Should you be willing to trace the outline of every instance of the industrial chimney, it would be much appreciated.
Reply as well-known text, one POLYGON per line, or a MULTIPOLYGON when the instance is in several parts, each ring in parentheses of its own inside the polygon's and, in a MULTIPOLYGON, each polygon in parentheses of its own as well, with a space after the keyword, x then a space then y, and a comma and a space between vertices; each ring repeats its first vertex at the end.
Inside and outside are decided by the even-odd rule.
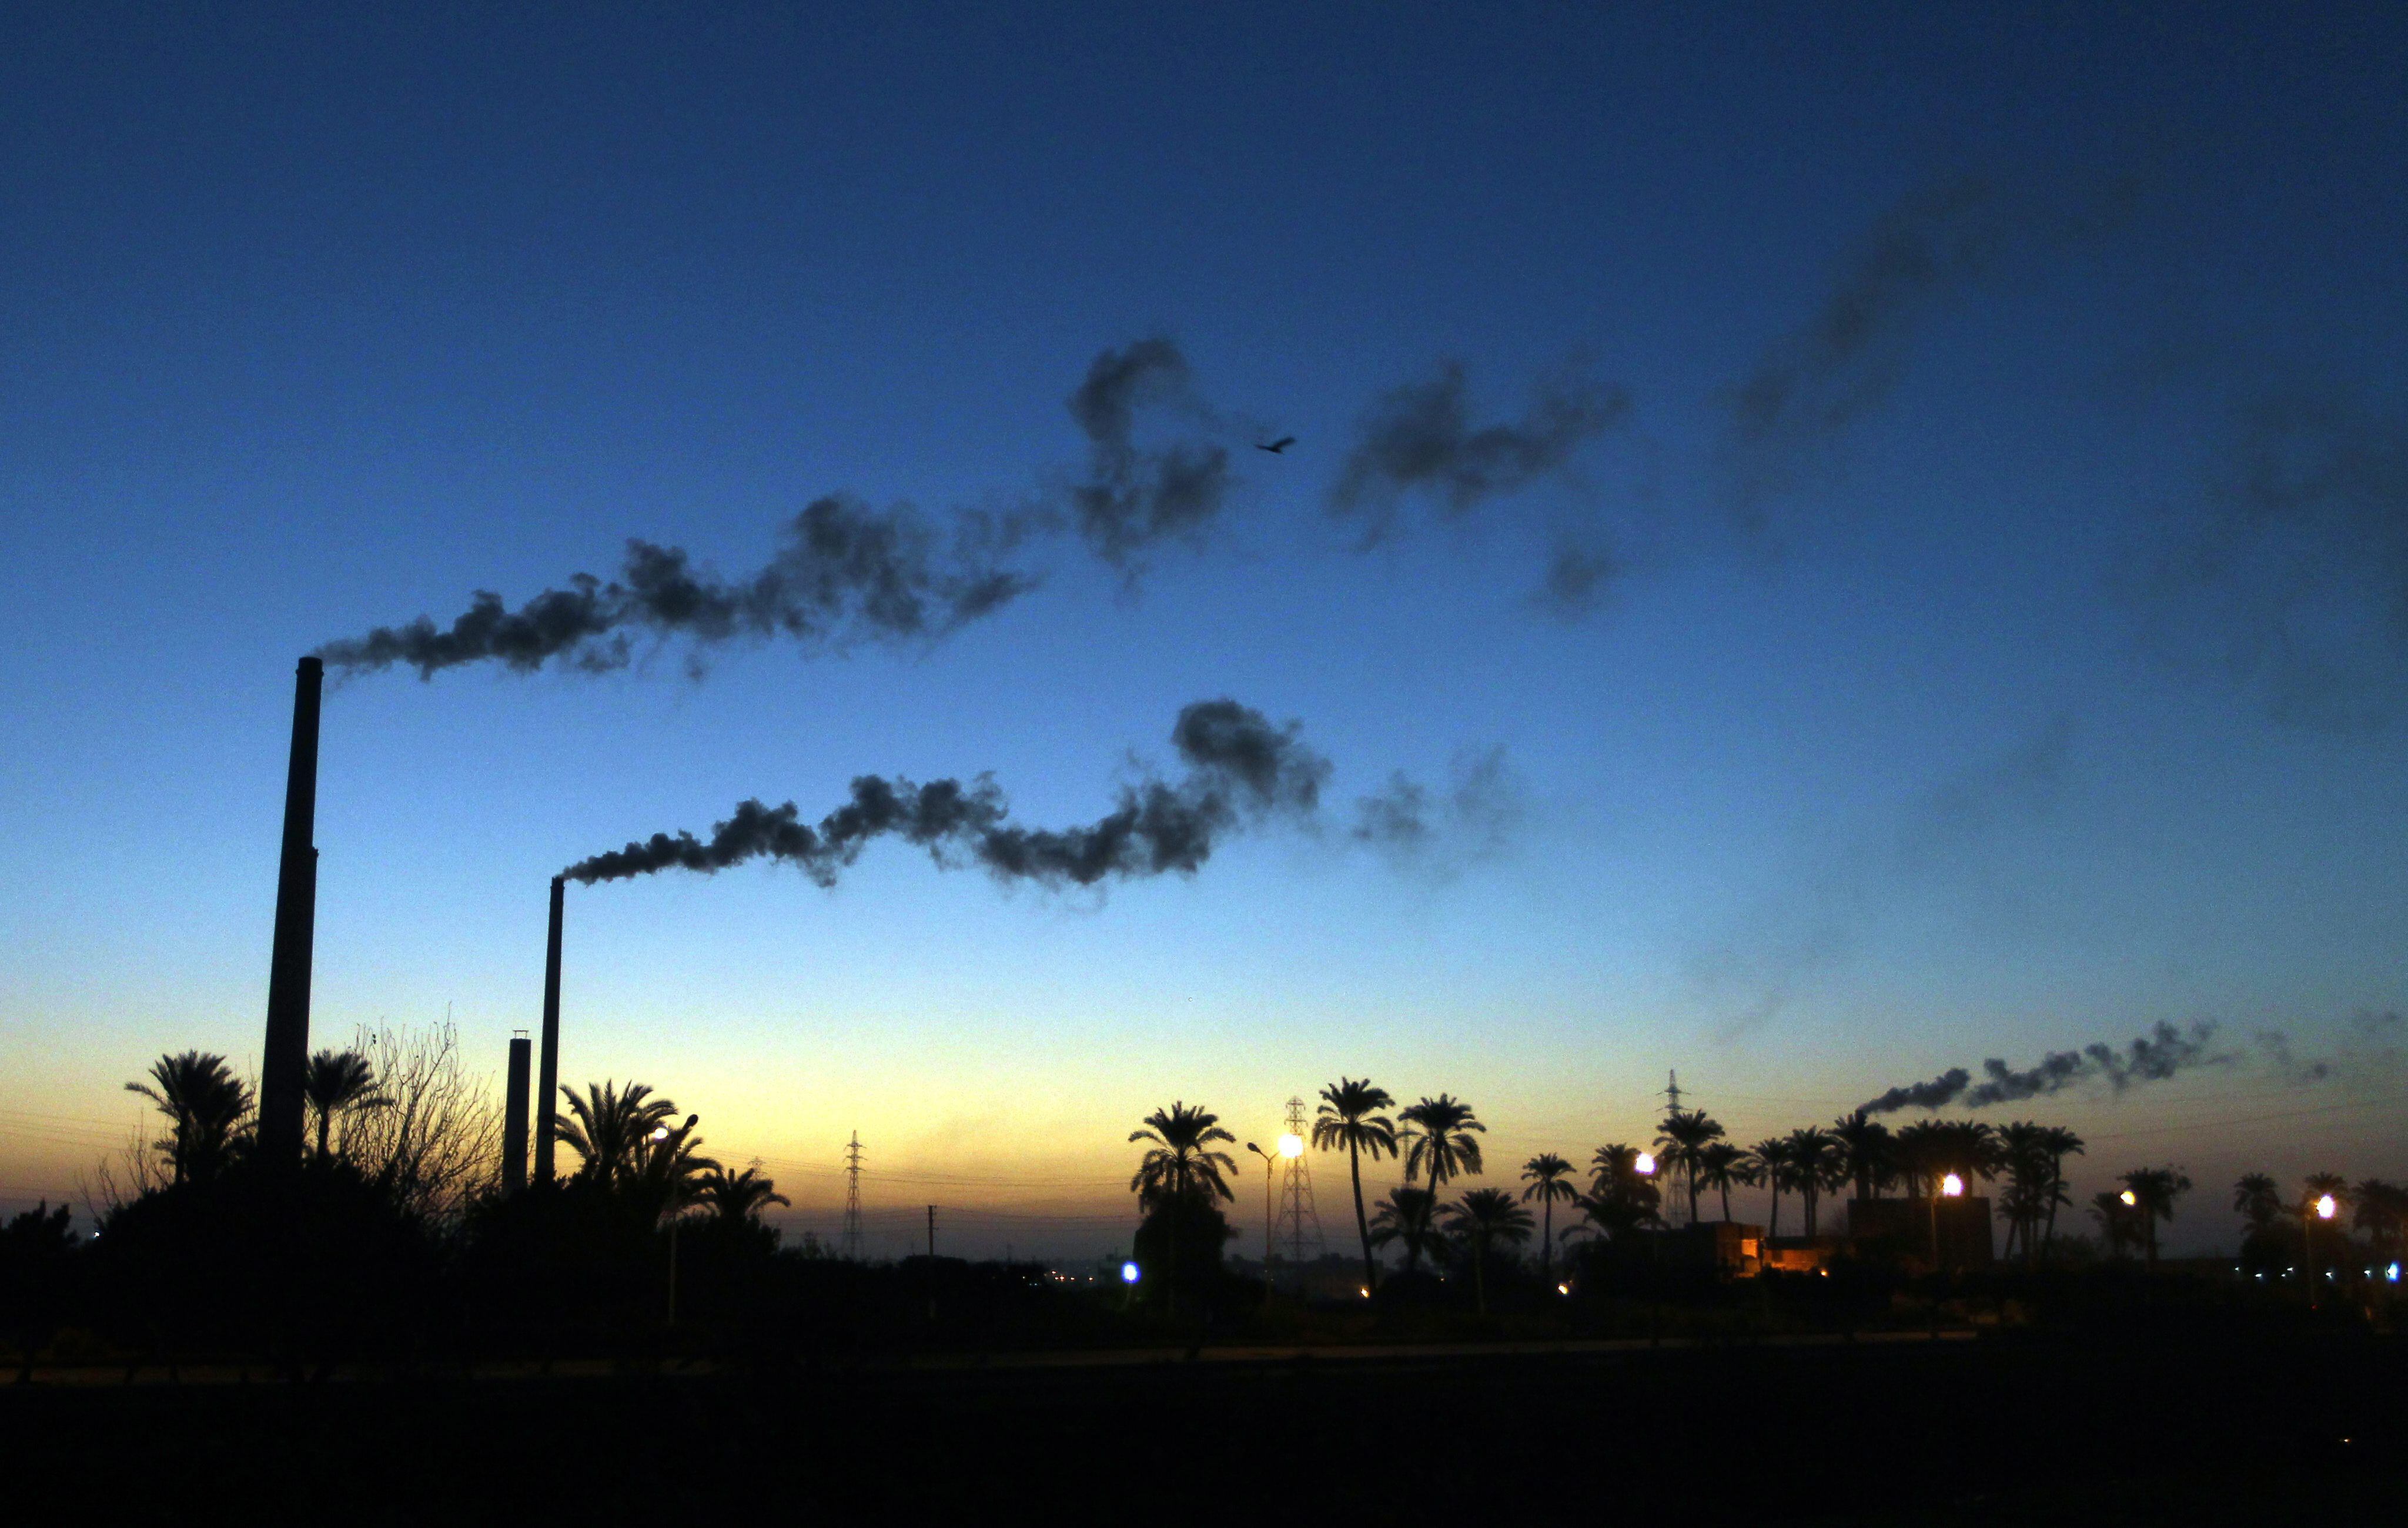
POLYGON ((556 876, 551 881, 547 961, 543 1002, 535 1149, 535 1180, 539 1186, 552 1183, 554 1175, 553 1134, 556 1112, 560 981, 565 878, 556 876))
POLYGON ((505 1194, 515 1194, 524 1188, 527 1169, 528 1088, 530 1063, 530 1042, 524 1031, 515 1031, 509 1044, 501 1187, 505 1194))
POLYGON ((298 662, 260 1088, 258 1139, 263 1157, 271 1162, 297 1163, 304 1140, 304 1082, 308 1058, 317 850, 314 847, 314 811, 322 667, 318 657, 303 657, 298 662))

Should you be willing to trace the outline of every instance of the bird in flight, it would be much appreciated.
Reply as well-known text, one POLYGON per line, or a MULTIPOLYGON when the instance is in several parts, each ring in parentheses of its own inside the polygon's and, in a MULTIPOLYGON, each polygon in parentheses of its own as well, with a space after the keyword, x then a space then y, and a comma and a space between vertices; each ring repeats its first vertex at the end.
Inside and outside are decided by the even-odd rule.
POLYGON ((1268 444, 1257 444, 1256 449, 1275 454, 1283 453, 1286 448, 1295 443, 1296 437, 1291 435, 1268 444))

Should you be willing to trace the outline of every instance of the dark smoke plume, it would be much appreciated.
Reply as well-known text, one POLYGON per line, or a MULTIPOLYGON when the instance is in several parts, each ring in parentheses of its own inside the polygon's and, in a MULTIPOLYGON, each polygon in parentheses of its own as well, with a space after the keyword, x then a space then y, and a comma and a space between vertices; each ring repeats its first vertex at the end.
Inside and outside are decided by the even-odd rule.
POLYGON ((1524 814, 1524 792, 1499 747, 1482 751, 1463 751, 1453 760, 1448 791, 1440 797, 1402 773, 1395 774, 1383 792, 1360 799, 1351 838, 1387 857, 1396 866, 1441 880, 1451 878, 1470 863, 1492 858, 1504 851, 1524 814))
POLYGON ((1136 430, 1140 411, 1154 408, 1211 425, 1215 416, 1197 399, 1189 365, 1174 342, 1159 336, 1099 353, 1067 405, 1091 448, 1086 477, 1069 487, 1068 500, 1076 526, 1098 556, 1122 566, 1137 552, 1163 539, 1197 536, 1217 517, 1233 483, 1226 447, 1207 439, 1186 438, 1149 447, 1139 444, 1136 430))
POLYGON ((868 775, 853 780, 850 799, 813 825, 803 822, 793 802, 774 807, 746 800, 704 840, 687 833, 664 834, 573 864, 563 874, 583 883, 625 878, 674 868, 710 873, 759 858, 793 864, 821 886, 832 886, 870 841, 890 835, 924 850, 944 868, 980 864, 1002 880, 1089 886, 1104 880, 1197 870, 1222 835, 1277 812, 1309 815, 1316 808, 1330 765, 1298 739, 1299 725, 1273 726, 1260 713, 1226 698, 1191 704, 1181 711, 1170 738, 1187 770, 1176 780, 1150 778, 1122 790, 1116 808, 1092 823, 1063 829, 1035 829, 1011 823, 1008 803, 990 778, 941 779, 924 785, 868 775))
POLYGON ((2049 194, 2035 187, 2008 188, 1982 176, 1962 175, 1917 189, 1883 215, 1842 265, 1833 286, 1807 323, 1775 342, 1727 395, 1731 433, 1728 444, 1740 522, 1759 529, 1763 500, 1795 488, 1808 460, 1892 393, 1903 374, 1912 336, 1932 309, 1956 291, 1983 278, 2023 245, 2079 238, 2112 226, 2127 213, 2134 190, 2128 183, 2049 194))
POLYGON ((2136 583, 2144 604, 2163 617, 2159 636, 2174 652, 2222 668, 2239 686, 2258 695, 2277 721, 2336 731, 2372 731, 2394 721, 2408 704, 2408 413, 2382 406, 2362 388, 2329 382, 2265 391, 2234 407, 2214 437, 2223 451, 2202 500, 2171 523, 2136 583))
POLYGON ((489 660, 526 673, 552 662, 593 673, 624 666, 632 657, 632 636, 682 637, 699 646, 784 636, 817 645, 938 636, 1000 607, 1032 587, 1034 579, 999 564, 1010 538, 976 516, 961 519, 948 546, 910 508, 875 510, 836 495, 808 505, 788 528, 784 544, 767 565, 749 578, 733 583, 694 567, 684 550, 631 539, 619 578, 607 582, 583 573, 511 610, 497 593, 478 591, 468 610, 444 628, 427 618, 324 645, 316 655, 339 672, 357 673, 407 664, 427 679, 438 670, 489 660))
POLYGON ((1985 1080, 1976 1084, 1966 1068, 1952 1068, 1928 1081, 1893 1088, 1861 1107, 1868 1113, 1882 1114, 1908 1107, 1937 1109, 1953 1105, 1972 1108, 2049 1095, 2088 1078, 2104 1078, 2117 1095, 2139 1082, 2163 1080, 2192 1067, 2228 1064, 2233 1057, 2211 1050, 2214 1025, 2196 1022, 2186 1033, 2162 1021, 2121 1050, 2100 1042, 2077 1050, 2049 1053, 2034 1067, 2018 1071, 1996 1057, 1982 1064, 1985 1080))
POLYGON ((1463 515, 1489 498, 1515 493, 1565 467, 1578 448, 1626 418, 1630 407, 1627 393, 1570 370, 1544 384, 1522 421, 1473 423, 1465 370, 1459 362, 1446 361, 1434 379, 1404 384, 1381 394, 1366 415, 1327 499, 1332 514, 1363 518, 1366 545, 1375 544, 1392 532, 1397 506, 1406 495, 1426 494, 1450 515, 1463 515))

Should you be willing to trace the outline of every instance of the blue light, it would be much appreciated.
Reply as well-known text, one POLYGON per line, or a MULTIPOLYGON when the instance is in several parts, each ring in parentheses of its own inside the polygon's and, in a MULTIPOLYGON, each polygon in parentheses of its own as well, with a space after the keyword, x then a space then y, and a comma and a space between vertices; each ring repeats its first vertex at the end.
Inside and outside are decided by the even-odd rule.
POLYGON ((1140 1265, 1134 1261, 1124 1262, 1121 1270, 1121 1278, 1125 1283, 1133 1285, 1138 1282, 1140 1277, 1140 1265))
POLYGON ((2401 1274, 2401 1264, 2395 1261, 2387 1265, 2386 1272, 2386 1278, 2387 1281, 2396 1283, 2400 1281, 2401 1274))

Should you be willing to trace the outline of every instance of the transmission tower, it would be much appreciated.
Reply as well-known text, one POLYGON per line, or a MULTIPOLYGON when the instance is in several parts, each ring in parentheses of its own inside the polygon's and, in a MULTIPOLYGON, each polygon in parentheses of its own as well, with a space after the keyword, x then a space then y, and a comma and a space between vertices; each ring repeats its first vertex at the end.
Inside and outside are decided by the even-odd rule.
MULTIPOLYGON (((1282 1186, 1278 1237, 1287 1242, 1291 1266, 1301 1286, 1310 1246, 1312 1258, 1319 1258, 1324 1249, 1323 1234, 1318 1219, 1309 1164, 1309 1152, 1303 1152, 1287 1160, 1282 1186)), ((1287 1103, 1286 1126, 1288 1133, 1309 1141, 1304 1100, 1294 1096, 1287 1103)))
POLYGON ((848 1187, 842 1231, 842 1258, 858 1264, 863 1258, 859 1178, 862 1149, 856 1129, 846 1150, 848 1187))
MULTIPOLYGON (((1659 1216, 1665 1224, 1686 1223, 1686 1202, 1674 1189, 1670 1173, 1662 1168, 1659 1160, 1659 1175, 1657 1186, 1660 1193, 1659 1216)), ((1667 1102, 1662 1111, 1665 1121, 1669 1123, 1680 1112, 1684 1091, 1678 1085, 1676 1069, 1668 1072, 1668 1087, 1661 1092, 1667 1102)))

